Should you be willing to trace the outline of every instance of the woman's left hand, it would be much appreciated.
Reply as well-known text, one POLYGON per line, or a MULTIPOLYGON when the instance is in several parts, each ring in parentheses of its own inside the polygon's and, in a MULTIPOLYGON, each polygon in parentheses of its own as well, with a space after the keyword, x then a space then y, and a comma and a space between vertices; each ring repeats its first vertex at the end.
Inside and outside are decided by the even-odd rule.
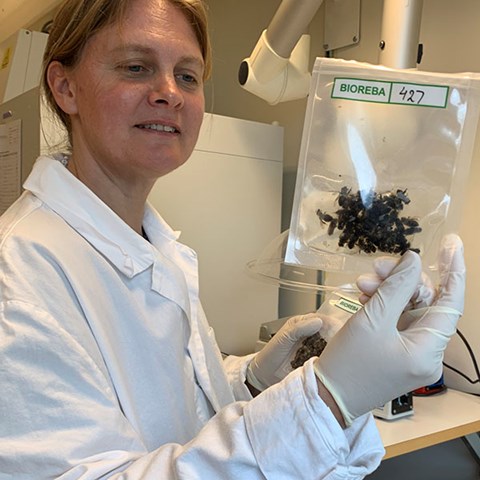
POLYGON ((319 331, 324 323, 318 314, 314 313, 304 315, 300 315, 289 318, 287 321, 258 354, 252 360, 247 370, 247 382, 261 392, 270 386, 282 380, 292 369, 289 362, 301 345, 303 340, 319 331))

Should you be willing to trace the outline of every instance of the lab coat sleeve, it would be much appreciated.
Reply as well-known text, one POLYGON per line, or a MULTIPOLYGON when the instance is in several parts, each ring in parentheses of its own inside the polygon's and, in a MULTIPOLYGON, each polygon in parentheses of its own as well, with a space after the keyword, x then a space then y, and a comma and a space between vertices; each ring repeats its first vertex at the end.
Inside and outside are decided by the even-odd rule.
POLYGON ((250 400, 252 397, 249 390, 245 384, 247 367, 256 354, 250 354, 242 357, 231 355, 227 356, 224 360, 224 366, 230 386, 236 400, 250 400))
MULTIPOLYGON (((364 465, 378 465, 385 452, 382 445, 372 414, 367 414, 355 421, 351 427, 340 432, 336 421, 328 422, 328 428, 332 429, 335 438, 344 435, 350 452, 348 460, 352 465, 359 461, 361 457, 365 455, 365 446, 370 452, 370 460, 367 454, 363 460, 364 465)), ((322 432, 326 429, 325 416, 332 421, 332 416, 329 410, 319 398, 316 392, 316 379, 312 367, 313 358, 305 365, 302 385, 297 384, 298 390, 294 390, 291 394, 279 387, 272 387, 261 395, 268 397, 278 388, 289 398, 293 399, 301 392, 310 392, 310 396, 306 396, 312 400, 312 408, 321 412, 319 418, 312 412, 312 421, 322 432)), ((251 354, 241 357, 231 355, 225 358, 224 363, 228 379, 236 399, 243 400, 248 400, 252 398, 249 390, 245 384, 247 367, 256 354, 251 354)), ((252 429, 253 434, 260 444, 271 441, 270 439, 260 437, 270 435, 280 438, 286 438, 282 433, 282 425, 277 429, 272 430, 270 425, 264 429, 258 428, 252 429), (260 435, 256 437, 255 433, 259 431, 260 435)), ((255 425, 261 425, 263 416, 267 420, 270 416, 271 403, 263 397, 260 406, 252 410, 252 415, 256 416, 255 425)), ((289 380, 286 384, 291 390, 293 380, 289 380)), ((286 402, 287 414, 291 404, 286 402)), ((254 405, 259 400, 254 400, 249 405, 254 405)), ((338 475, 344 475, 339 467, 338 475)), ((293 440, 288 440, 289 444, 294 444, 293 440)), ((337 478, 352 478, 348 476, 337 478)), ((298 369, 298 375, 302 369, 298 369)))
POLYGON ((167 444, 149 453, 122 412, 110 382, 77 341, 50 315, 37 307, 16 301, 0 303, 0 383, 3 389, 0 401, 0 479, 33 480, 56 478, 63 480, 126 479, 131 480, 168 479, 185 480, 272 479, 360 479, 377 467, 383 452, 377 433, 369 417, 358 419, 350 429, 343 431, 316 393, 316 383, 311 365, 296 370, 280 383, 248 402, 234 402, 218 412, 192 440, 185 445, 167 444))

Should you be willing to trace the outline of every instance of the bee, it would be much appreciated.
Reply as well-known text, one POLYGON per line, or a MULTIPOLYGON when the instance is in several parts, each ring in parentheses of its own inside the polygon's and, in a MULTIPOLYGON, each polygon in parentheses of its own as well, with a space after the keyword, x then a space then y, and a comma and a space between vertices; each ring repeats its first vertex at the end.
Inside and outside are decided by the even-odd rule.
POLYGON ((409 204, 411 200, 410 199, 407 195, 407 191, 406 189, 404 190, 397 189, 396 194, 396 198, 400 200, 405 204, 409 204))
POLYGON ((332 216, 327 213, 322 212, 320 209, 317 209, 316 213, 322 223, 324 224, 332 222, 333 218, 332 216))
POLYGON ((418 221, 410 217, 401 217, 401 219, 400 219, 403 224, 408 227, 418 227, 419 225, 418 221))
POLYGON ((332 219, 329 225, 327 233, 331 236, 334 232, 337 225, 337 221, 334 219, 332 219))

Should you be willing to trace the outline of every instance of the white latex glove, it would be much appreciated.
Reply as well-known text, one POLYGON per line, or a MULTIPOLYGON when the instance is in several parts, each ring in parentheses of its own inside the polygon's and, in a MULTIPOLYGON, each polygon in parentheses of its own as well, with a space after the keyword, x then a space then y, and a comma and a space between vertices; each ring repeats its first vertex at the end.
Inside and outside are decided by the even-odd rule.
POLYGON ((261 392, 262 391, 283 379, 292 369, 289 364, 304 339, 314 334, 320 330, 323 323, 321 318, 315 313, 311 313, 304 315, 300 315, 289 318, 287 321, 258 354, 253 358, 248 367, 247 372, 247 382, 261 392))
POLYGON ((421 259, 416 253, 409 251, 404 254, 398 264, 360 311, 355 314, 330 341, 320 357, 315 361, 314 368, 319 379, 330 392, 341 411, 347 425, 351 424, 354 419, 412 390, 435 382, 441 377, 443 354, 449 339, 455 332, 458 320, 463 311, 465 283, 465 269, 462 243, 458 236, 451 235, 444 238, 439 264, 441 284, 437 295, 431 306, 402 313, 415 292, 421 278, 421 259), (397 326, 400 318, 401 324, 397 326))
MULTIPOLYGON (((361 274, 356 281, 356 285, 362 293, 359 297, 359 301, 364 305, 375 292, 384 279, 388 277, 399 262, 399 258, 385 256, 376 258, 373 263, 374 273, 361 274)), ((430 306, 436 295, 436 290, 432 283, 430 278, 426 273, 422 272, 420 280, 415 291, 406 308, 420 308, 430 306)))

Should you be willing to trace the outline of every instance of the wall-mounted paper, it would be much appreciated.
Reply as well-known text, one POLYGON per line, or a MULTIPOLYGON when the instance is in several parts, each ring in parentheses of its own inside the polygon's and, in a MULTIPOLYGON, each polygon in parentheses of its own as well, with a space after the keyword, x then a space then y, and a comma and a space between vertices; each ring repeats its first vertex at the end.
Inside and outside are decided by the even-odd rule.
POLYGON ((20 196, 21 190, 21 119, 4 124, 0 124, 0 215, 20 196))

